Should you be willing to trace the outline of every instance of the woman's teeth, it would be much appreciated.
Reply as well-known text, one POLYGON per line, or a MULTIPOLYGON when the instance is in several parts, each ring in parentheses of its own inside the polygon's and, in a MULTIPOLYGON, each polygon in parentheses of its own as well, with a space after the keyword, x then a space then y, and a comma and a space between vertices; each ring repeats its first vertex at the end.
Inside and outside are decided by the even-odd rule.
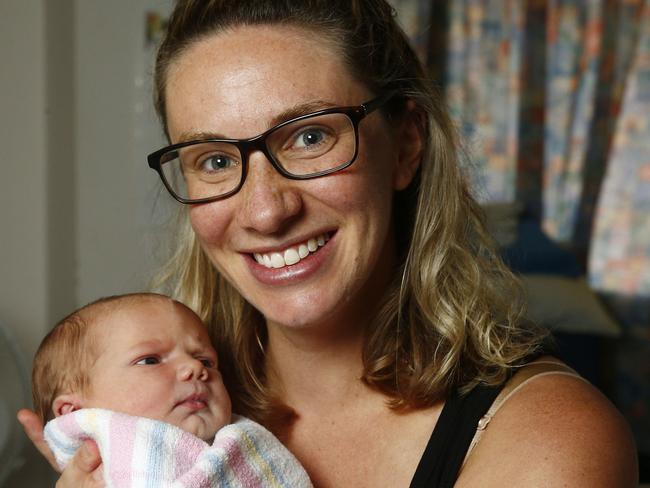
POLYGON ((311 253, 315 252, 329 240, 329 234, 322 234, 316 237, 312 238, 296 246, 291 247, 279 252, 273 252, 266 254, 255 253, 254 256, 256 262, 268 268, 279 268, 296 264, 306 257, 311 253))

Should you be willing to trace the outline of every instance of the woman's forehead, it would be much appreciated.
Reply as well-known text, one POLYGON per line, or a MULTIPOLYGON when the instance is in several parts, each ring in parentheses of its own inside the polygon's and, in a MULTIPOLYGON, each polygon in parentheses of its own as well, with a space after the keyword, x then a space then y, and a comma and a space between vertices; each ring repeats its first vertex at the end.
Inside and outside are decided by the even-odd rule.
POLYGON ((350 75, 342 56, 332 42, 316 37, 313 32, 300 28, 281 26, 248 26, 222 32, 205 38, 186 49, 170 67, 166 92, 167 117, 170 133, 175 141, 182 132, 228 129, 230 137, 251 137, 253 128, 261 133, 279 113, 290 110, 295 106, 322 102, 333 105, 357 105, 366 100, 368 91, 350 75))

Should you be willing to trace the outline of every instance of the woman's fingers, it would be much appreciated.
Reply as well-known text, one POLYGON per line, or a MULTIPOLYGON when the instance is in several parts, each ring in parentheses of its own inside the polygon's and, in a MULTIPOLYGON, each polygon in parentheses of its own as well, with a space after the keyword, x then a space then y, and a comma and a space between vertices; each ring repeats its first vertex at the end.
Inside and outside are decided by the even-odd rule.
POLYGON ((97 445, 92 441, 88 440, 80 447, 70 462, 66 467, 56 485, 57 488, 105 488, 102 475, 102 462, 97 445))
POLYGON ((44 439, 43 434, 43 425, 37 414, 28 409, 20 409, 17 414, 17 419, 21 424, 27 436, 41 453, 55 469, 60 472, 61 471, 56 462, 53 454, 44 439))

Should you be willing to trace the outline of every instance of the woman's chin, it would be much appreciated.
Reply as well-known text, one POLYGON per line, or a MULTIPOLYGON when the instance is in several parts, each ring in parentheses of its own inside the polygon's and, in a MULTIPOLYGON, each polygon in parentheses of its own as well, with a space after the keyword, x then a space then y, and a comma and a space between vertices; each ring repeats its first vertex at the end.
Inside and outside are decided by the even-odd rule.
POLYGON ((260 311, 270 326, 277 326, 281 328, 298 332, 314 332, 318 330, 328 330, 338 325, 349 324, 345 317, 349 316, 350 311, 342 305, 346 300, 342 297, 328 297, 325 292, 318 297, 309 296, 305 297, 297 297, 289 303, 270 306, 268 302, 262 306, 260 311))

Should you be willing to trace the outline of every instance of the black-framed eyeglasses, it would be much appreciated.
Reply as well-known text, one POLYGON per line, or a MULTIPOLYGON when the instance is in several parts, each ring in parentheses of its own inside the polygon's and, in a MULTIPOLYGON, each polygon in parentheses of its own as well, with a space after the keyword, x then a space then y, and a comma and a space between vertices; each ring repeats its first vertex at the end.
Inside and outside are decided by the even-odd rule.
POLYGON ((326 109, 297 117, 283 122, 254 137, 247 139, 210 139, 196 140, 170 145, 150 154, 148 158, 148 165, 158 173, 167 189, 176 200, 185 204, 210 202, 226 198, 238 192, 244 184, 247 173, 249 155, 254 151, 261 151, 281 175, 289 179, 300 180, 316 178, 345 169, 355 161, 358 153, 358 125, 362 119, 382 106, 392 97, 392 93, 377 97, 356 107, 339 107, 326 109))

